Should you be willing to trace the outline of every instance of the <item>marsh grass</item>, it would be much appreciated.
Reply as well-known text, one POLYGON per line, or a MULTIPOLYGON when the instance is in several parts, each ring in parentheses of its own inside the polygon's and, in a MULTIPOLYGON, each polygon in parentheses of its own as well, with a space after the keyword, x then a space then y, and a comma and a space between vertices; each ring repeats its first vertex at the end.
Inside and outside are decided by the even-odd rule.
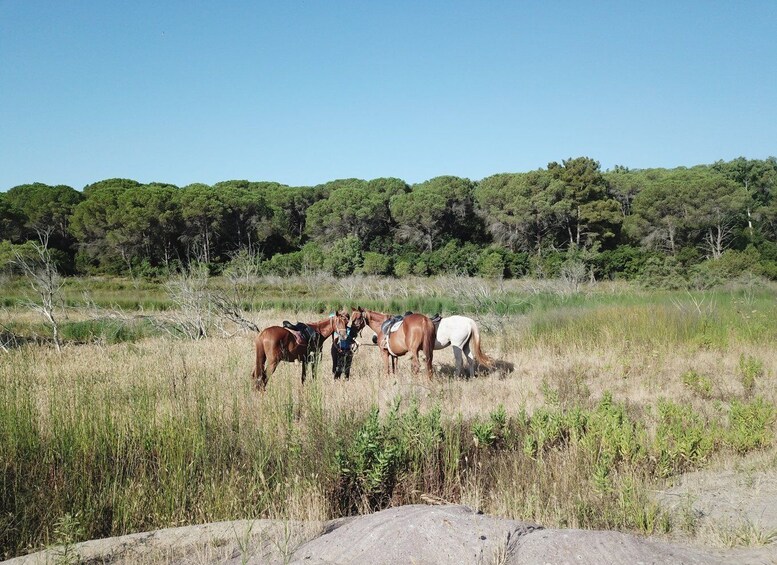
MULTIPOLYGON (((24 347, 1 354, 0 363, 0 555, 11 556, 62 541, 65 523, 70 542, 169 526, 246 518, 319 520, 421 500, 422 495, 469 504, 483 511, 562 527, 609 528, 650 533, 684 527, 652 501, 649 493, 664 477, 705 466, 710 461, 774 446, 776 356, 764 334, 751 330, 754 323, 768 336, 775 333, 775 305, 764 297, 750 296, 746 316, 739 311, 736 295, 718 295, 711 310, 699 312, 691 300, 683 312, 667 295, 630 296, 606 293, 592 298, 572 297, 554 305, 549 302, 525 316, 500 316, 482 335, 486 352, 514 366, 512 373, 499 370, 466 381, 441 376, 431 383, 407 374, 409 363, 402 358, 398 376, 386 378, 376 351, 365 345, 355 358, 351 381, 333 382, 324 359, 317 378, 301 387, 298 365, 281 364, 264 395, 256 394, 249 379, 252 355, 251 336, 190 342, 155 336, 128 341, 106 339, 65 347, 61 355, 46 347, 24 347), (710 395, 701 395, 681 377, 692 370, 709 380, 710 395)), ((254 313, 260 327, 295 317, 295 311, 264 310, 254 313)), ((438 367, 454 363, 449 349, 434 354, 438 367)))

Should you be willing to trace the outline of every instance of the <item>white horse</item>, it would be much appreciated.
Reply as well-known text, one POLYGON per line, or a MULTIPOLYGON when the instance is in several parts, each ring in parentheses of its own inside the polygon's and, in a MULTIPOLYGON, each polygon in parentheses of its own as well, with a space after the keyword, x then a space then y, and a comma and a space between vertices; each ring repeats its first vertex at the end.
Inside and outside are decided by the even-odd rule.
POLYGON ((474 376, 475 368, 475 361, 487 367, 493 366, 493 360, 482 351, 480 344, 480 337, 479 330, 474 320, 464 316, 455 315, 442 318, 439 324, 437 331, 434 349, 438 350, 451 346, 453 350, 455 359, 455 375, 460 376, 462 365, 462 353, 467 356, 470 378, 474 376))

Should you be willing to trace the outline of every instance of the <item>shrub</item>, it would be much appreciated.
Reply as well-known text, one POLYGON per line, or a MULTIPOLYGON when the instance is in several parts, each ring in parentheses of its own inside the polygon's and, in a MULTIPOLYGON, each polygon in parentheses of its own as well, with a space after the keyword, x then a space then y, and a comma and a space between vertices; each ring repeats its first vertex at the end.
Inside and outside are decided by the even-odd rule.
POLYGON ((594 269, 594 273, 597 278, 606 278, 611 279, 622 278, 628 280, 632 280, 638 277, 645 266, 647 260, 656 254, 642 249, 627 245, 623 245, 611 250, 607 250, 597 254, 593 257, 592 262, 594 269))
POLYGON ((285 277, 302 273, 303 256, 302 252, 298 251, 285 254, 277 254, 271 257, 269 260, 262 263, 262 270, 265 272, 285 277))
POLYGON ((391 267, 391 257, 382 253, 372 252, 365 252, 363 256, 363 262, 361 270, 365 275, 384 275, 389 274, 391 267))
POLYGON ((363 259, 359 240, 354 236, 348 236, 335 241, 328 251, 324 260, 324 268, 333 275, 337 277, 343 277, 351 275, 362 266, 363 259))
POLYGON ((673 290, 687 288, 688 284, 682 273, 682 268, 674 257, 667 257, 653 256, 646 261, 639 276, 639 280, 646 286, 673 290))
POLYGON ((495 251, 491 251, 484 254, 478 264, 478 274, 487 278, 502 278, 505 273, 505 261, 501 254, 495 251))
POLYGON ((750 395, 753 391, 757 380, 761 379, 764 373, 763 362, 752 356, 745 356, 744 354, 740 356, 739 364, 740 374, 740 380, 743 386, 744 391, 746 395, 750 395))
POLYGON ((506 412, 504 406, 500 404, 490 415, 488 420, 484 421, 476 420, 472 426, 472 431, 477 447, 489 448, 492 447, 503 447, 508 439, 509 433, 508 422, 506 412))
POLYGON ((411 271, 411 263, 406 260, 400 260, 395 263, 394 268, 394 274, 398 277, 405 277, 409 275, 411 271))
POLYGON ((707 421, 689 406, 661 400, 658 405, 659 419, 656 433, 655 446, 655 454, 657 471, 660 476, 666 477, 676 473, 680 473, 699 465, 711 454, 715 446, 716 431, 713 423, 707 421))
POLYGON ((682 375, 682 381, 685 386, 701 397, 706 399, 710 398, 712 390, 712 385, 711 380, 707 377, 699 374, 695 371, 691 370, 682 375))
POLYGON ((725 436, 726 443, 739 453, 745 453, 754 449, 767 447, 771 445, 773 433, 772 429, 775 417, 775 406, 760 397, 748 402, 733 401, 730 408, 729 419, 729 426, 725 436))

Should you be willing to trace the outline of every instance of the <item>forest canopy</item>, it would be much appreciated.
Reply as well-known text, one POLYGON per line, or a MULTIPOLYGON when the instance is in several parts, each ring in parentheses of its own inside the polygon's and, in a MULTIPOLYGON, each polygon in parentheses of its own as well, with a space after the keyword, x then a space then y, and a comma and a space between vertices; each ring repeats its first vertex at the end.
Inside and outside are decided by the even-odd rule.
POLYGON ((214 274, 248 260, 260 273, 288 275, 326 269, 338 277, 358 273, 402 276, 450 273, 493 277, 558 276, 571 264, 583 265, 586 278, 649 278, 667 286, 687 284, 692 277, 713 281, 748 272, 777 280, 777 158, 738 160, 671 169, 630 169, 620 166, 604 172, 596 160, 579 156, 524 173, 499 173, 477 181, 453 176, 440 176, 411 186, 398 178, 342 179, 311 187, 292 187, 273 182, 238 180, 182 186, 156 182, 145 184, 129 179, 106 179, 77 190, 66 185, 24 184, 0 193, 0 270, 13 271, 13 254, 45 233, 62 271, 69 274, 115 274, 152 277, 168 274, 195 262, 207 264, 214 274))

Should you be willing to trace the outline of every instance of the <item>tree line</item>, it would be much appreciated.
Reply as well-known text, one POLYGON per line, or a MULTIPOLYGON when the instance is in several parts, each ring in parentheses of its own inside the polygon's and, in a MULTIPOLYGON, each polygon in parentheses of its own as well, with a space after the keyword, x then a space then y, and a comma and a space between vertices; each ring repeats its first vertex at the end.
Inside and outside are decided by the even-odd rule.
POLYGON ((593 158, 578 156, 531 172, 494 174, 479 181, 444 175, 411 186, 399 178, 342 179, 311 187, 293 187, 271 182, 229 181, 180 187, 163 183, 144 184, 128 179, 107 179, 88 185, 81 192, 65 185, 24 184, 0 194, 0 269, 12 270, 11 257, 45 232, 62 271, 73 274, 125 274, 153 276, 175 271, 195 261, 209 265, 213 272, 252 264, 256 272, 285 275, 322 270, 341 276, 357 273, 398 275, 450 273, 499 277, 556 276, 575 266, 584 276, 633 278, 647 276, 668 281, 689 276, 723 276, 748 270, 777 280, 777 159, 738 159, 685 168, 632 170, 619 166, 605 172, 593 158))

